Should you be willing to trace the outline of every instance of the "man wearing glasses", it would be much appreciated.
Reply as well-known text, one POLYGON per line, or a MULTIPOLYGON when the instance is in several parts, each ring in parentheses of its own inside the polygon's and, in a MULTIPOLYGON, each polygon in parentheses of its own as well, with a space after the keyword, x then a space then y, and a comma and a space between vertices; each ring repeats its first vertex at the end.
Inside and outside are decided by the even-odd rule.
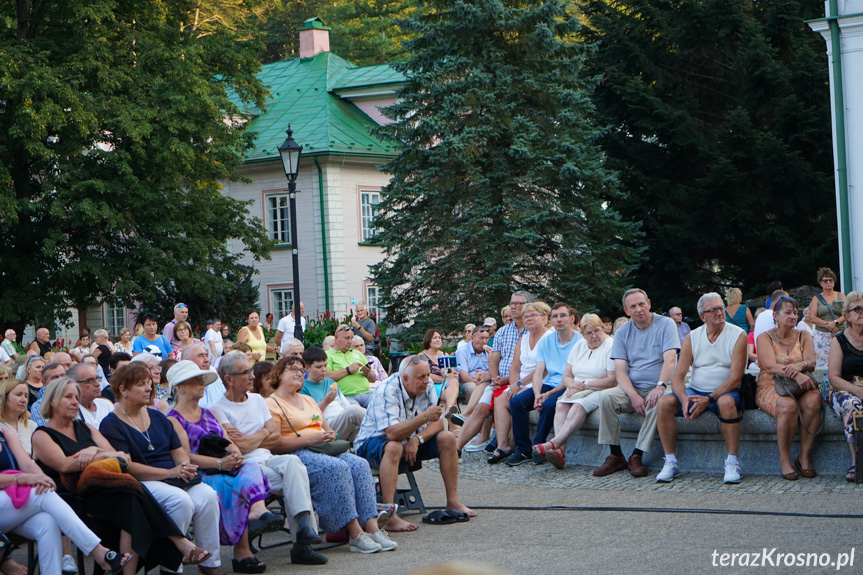
POLYGON ((174 336, 174 328, 178 322, 186 322, 188 317, 188 306, 183 303, 178 303, 173 307, 174 319, 166 324, 163 329, 162 333, 169 343, 173 351, 177 350, 181 342, 174 336))
POLYGON ((690 325, 683 321, 683 313, 680 307, 673 307, 668 312, 669 316, 676 324, 680 341, 682 342, 691 331, 690 325))
POLYGON ((183 350, 182 356, 182 360, 191 360, 201 371, 209 371, 217 374, 217 378, 213 383, 206 386, 204 396, 199 401, 200 408, 207 408, 212 404, 224 396, 226 389, 216 370, 212 369, 208 351, 204 344, 200 343, 196 343, 189 346, 183 350))
POLYGON ((468 404, 463 415, 470 416, 480 396, 474 393, 477 387, 481 387, 480 392, 490 381, 488 354, 486 348, 490 335, 490 330, 486 327, 479 327, 473 330, 470 343, 464 346, 456 352, 456 358, 458 374, 461 385, 460 390, 468 399, 468 404))
POLYGON ((724 483, 739 484, 741 477, 741 468, 737 458, 740 426, 738 412, 740 405, 740 396, 736 389, 740 386, 746 363, 747 333, 739 327, 726 322, 725 307, 719 294, 711 292, 700 297, 697 306, 699 316, 704 324, 689 334, 682 342, 679 361, 673 376, 671 386, 673 394, 664 395, 659 402, 657 420, 657 425, 665 455, 664 467, 657 477, 657 482, 669 482, 679 475, 678 462, 676 457, 677 427, 675 417, 682 417, 692 421, 708 409, 718 416, 728 451, 725 467, 724 483), (689 384, 684 385, 684 377, 692 366, 692 373, 689 384))
POLYGON ((80 386, 79 415, 80 419, 98 429, 103 418, 113 411, 113 403, 101 397, 100 379, 95 367, 86 363, 74 364, 65 374, 80 386))
POLYGON ((367 407, 372 395, 369 384, 375 381, 375 374, 364 354, 350 348, 355 331, 349 326, 341 323, 335 331, 333 347, 327 351, 328 362, 326 377, 334 380, 342 392, 348 399, 357 403, 363 407, 367 407))

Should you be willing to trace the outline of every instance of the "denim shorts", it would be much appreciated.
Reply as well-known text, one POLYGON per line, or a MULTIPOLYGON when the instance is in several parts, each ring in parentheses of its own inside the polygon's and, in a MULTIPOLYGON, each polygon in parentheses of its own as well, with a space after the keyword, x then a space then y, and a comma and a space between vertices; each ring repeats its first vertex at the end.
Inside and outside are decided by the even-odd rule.
MULTIPOLYGON (((356 452, 357 455, 366 459, 372 468, 379 468, 380 466, 385 445, 390 441, 385 435, 373 437, 363 442, 356 452)), ((419 446, 417 453, 417 461, 423 461, 437 459, 439 455, 437 443, 437 435, 436 435, 419 446)))

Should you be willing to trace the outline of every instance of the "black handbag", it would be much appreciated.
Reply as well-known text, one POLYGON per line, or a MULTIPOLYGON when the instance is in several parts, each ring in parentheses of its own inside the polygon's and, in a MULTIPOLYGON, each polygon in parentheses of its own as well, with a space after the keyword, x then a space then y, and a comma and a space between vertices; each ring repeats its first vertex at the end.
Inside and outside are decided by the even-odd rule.
MULTIPOLYGON (((221 459, 228 456, 227 446, 231 445, 232 442, 226 438, 215 434, 210 434, 201 438, 198 448, 198 454, 201 455, 221 459)), ((220 469, 208 469, 203 471, 208 475, 212 475, 221 474, 235 476, 239 473, 239 469, 231 471, 220 469)))

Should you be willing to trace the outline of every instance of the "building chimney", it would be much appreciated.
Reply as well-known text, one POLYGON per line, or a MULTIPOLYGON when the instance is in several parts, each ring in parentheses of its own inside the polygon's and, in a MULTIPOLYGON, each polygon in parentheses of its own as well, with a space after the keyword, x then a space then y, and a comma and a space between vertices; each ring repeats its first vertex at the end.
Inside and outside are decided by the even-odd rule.
POLYGON ((302 59, 311 58, 321 52, 329 52, 329 32, 331 28, 325 27, 320 19, 316 17, 305 21, 303 26, 299 28, 300 58, 302 59))

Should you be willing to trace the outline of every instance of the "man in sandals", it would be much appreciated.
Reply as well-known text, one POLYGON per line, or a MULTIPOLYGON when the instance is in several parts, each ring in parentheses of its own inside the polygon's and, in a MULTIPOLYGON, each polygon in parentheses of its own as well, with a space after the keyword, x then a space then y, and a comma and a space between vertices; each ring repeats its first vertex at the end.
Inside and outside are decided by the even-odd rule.
POLYGON ((679 475, 678 462, 676 457, 677 427, 675 417, 682 417, 692 421, 708 409, 718 416, 728 451, 725 467, 724 483, 737 484, 741 479, 741 469, 737 457, 740 427, 740 397, 737 389, 741 384, 747 358, 747 343, 746 332, 737 326, 726 322, 725 306, 720 295, 712 292, 702 295, 697 304, 698 314, 704 324, 685 337, 681 346, 679 361, 672 379, 672 394, 664 395, 659 402, 657 424, 665 455, 664 467, 657 477, 657 482, 669 482, 679 475), (689 384, 684 386, 684 378, 691 365, 693 369, 689 384))
MULTIPOLYGON (((438 458, 446 495, 446 508, 474 517, 476 513, 458 501, 458 455, 455 436, 451 432, 443 430, 442 412, 434 387, 430 385, 430 370, 427 362, 414 355, 403 358, 397 373, 380 383, 374 392, 358 435, 354 443, 356 454, 367 459, 371 467, 379 469, 381 499, 384 504, 394 503, 399 464, 403 460, 410 466, 419 461, 438 458)), ((389 532, 415 531, 418 526, 404 520, 396 515, 386 524, 389 532)))

